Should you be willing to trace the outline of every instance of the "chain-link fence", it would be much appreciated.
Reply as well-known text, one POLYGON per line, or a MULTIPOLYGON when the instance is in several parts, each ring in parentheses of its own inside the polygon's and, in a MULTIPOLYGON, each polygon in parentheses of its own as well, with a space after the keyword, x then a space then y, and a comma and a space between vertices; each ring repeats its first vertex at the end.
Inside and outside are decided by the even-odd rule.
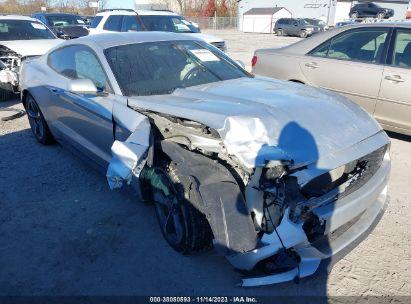
POLYGON ((193 22, 197 23, 199 25, 200 29, 229 29, 238 28, 238 22, 239 18, 237 17, 219 17, 213 18, 215 17, 187 17, 186 19, 193 22))

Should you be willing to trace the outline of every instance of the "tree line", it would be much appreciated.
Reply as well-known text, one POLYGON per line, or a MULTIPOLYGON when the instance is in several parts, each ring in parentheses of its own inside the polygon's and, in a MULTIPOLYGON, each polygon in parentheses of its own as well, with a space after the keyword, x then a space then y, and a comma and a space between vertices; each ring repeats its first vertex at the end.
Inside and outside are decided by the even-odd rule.
MULTIPOLYGON (((212 17, 216 15, 219 17, 236 16, 237 10, 238 0, 152 0, 153 4, 175 11, 185 16, 192 17, 212 17)), ((0 3, 0 13, 32 14, 32 13, 41 11, 42 6, 46 8, 48 12, 63 12, 85 14, 92 14, 95 10, 89 7, 89 2, 93 2, 98 0, 6 0, 1 2, 0 3)), ((100 9, 106 6, 107 0, 100 0, 100 9)))

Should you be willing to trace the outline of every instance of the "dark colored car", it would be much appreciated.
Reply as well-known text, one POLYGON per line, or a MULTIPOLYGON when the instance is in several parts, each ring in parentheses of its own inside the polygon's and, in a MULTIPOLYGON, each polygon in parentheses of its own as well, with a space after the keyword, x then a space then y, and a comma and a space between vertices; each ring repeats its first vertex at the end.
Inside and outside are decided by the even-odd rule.
POLYGON ((323 21, 319 19, 311 18, 304 18, 304 20, 310 24, 315 27, 318 27, 320 31, 324 31, 328 29, 328 28, 327 24, 323 21))
POLYGON ((276 23, 274 28, 274 32, 279 36, 289 35, 304 38, 313 34, 321 31, 320 27, 313 25, 309 23, 304 19, 300 18, 280 18, 276 23))
POLYGON ((349 14, 350 18, 354 19, 361 18, 365 18, 369 17, 381 19, 387 19, 394 16, 394 9, 384 8, 376 4, 371 2, 366 2, 368 3, 361 3, 354 5, 351 9, 349 14))
POLYGON ((73 14, 57 13, 36 13, 31 16, 41 21, 49 27, 59 38, 68 39, 78 38, 80 37, 87 36, 89 33, 86 22, 81 16, 73 14))

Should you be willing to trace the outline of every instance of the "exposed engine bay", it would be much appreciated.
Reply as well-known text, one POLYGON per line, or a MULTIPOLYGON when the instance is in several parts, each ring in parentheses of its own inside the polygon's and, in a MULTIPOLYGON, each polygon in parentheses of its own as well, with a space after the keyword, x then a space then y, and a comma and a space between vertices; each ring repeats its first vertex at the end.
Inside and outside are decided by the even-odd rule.
POLYGON ((19 54, 0 44, 0 86, 5 89, 8 89, 16 93, 19 91, 19 72, 21 65, 22 61, 25 59, 19 54))

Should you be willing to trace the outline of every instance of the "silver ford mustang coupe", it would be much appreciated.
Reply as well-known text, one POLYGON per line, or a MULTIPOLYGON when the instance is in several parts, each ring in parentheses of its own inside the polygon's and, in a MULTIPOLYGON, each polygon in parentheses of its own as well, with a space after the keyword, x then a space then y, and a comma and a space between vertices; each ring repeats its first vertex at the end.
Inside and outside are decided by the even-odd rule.
POLYGON ((234 267, 245 272, 242 286, 255 286, 295 280, 327 269, 369 233, 381 217, 387 202, 387 184, 390 171, 389 139, 376 121, 357 105, 343 97, 322 89, 251 75, 221 51, 205 42, 180 34, 151 32, 94 35, 65 42, 41 57, 24 63, 21 72, 21 96, 34 135, 40 143, 49 144, 55 140, 80 156, 106 174, 110 188, 130 187, 138 199, 153 202, 164 239, 178 252, 189 254, 213 247, 225 256, 234 267))

